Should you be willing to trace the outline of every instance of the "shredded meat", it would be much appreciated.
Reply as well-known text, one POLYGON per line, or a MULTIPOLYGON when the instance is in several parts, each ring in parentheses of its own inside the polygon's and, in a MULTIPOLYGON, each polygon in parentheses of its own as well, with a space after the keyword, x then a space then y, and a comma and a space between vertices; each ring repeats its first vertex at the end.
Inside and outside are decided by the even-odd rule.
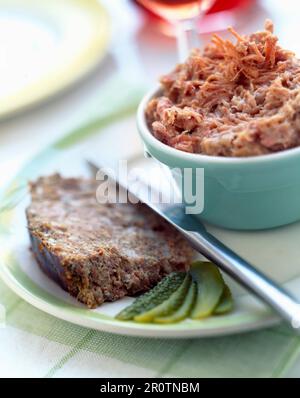
POLYGON ((282 49, 278 44, 278 39, 273 33, 273 23, 267 19, 264 31, 241 37, 232 27, 228 29, 236 39, 235 43, 215 35, 202 53, 199 49, 194 49, 185 63, 177 65, 173 71, 161 78, 161 96, 153 99, 149 102, 146 112, 148 122, 155 137, 166 144, 182 151, 218 156, 226 156, 241 157, 272 153, 300 145, 300 61, 292 52, 282 49))

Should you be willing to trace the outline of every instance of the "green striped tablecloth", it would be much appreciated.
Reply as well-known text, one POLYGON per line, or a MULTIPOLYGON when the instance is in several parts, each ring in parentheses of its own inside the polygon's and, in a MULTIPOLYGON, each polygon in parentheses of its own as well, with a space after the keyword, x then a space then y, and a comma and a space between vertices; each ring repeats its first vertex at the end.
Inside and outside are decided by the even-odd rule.
POLYGON ((151 339, 119 336, 83 328, 55 318, 36 309, 19 298, 0 281, 0 301, 6 310, 6 325, 0 329, 0 377, 198 377, 298 377, 300 373, 300 337, 292 335, 285 326, 244 334, 219 338, 180 340, 151 339))

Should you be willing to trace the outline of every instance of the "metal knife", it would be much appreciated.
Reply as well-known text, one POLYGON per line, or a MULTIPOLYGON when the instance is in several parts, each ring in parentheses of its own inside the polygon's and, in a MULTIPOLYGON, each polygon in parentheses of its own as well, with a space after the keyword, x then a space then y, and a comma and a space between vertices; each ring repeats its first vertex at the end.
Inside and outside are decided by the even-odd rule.
POLYGON ((96 165, 92 162, 88 160, 88 164, 94 174, 100 170, 104 172, 111 180, 116 182, 119 187, 129 193, 149 207, 176 228, 189 242, 193 248, 215 264, 227 274, 273 309, 277 314, 298 332, 300 329, 300 303, 288 292, 274 281, 250 264, 208 232, 202 223, 197 219, 191 215, 186 214, 184 205, 178 204, 152 203, 149 199, 149 186, 141 180, 137 181, 129 187, 125 181, 117 181, 113 175, 102 166, 96 165))

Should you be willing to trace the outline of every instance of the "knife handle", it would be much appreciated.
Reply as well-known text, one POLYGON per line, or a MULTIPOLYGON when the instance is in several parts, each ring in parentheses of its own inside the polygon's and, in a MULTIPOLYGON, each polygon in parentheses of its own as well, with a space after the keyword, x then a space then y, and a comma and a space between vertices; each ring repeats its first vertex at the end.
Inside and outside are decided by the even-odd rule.
POLYGON ((273 309, 298 332, 300 331, 300 305, 297 300, 274 281, 255 268, 242 258, 205 230, 200 233, 192 231, 181 231, 195 249, 222 269, 223 271, 231 276, 248 290, 257 296, 273 309))

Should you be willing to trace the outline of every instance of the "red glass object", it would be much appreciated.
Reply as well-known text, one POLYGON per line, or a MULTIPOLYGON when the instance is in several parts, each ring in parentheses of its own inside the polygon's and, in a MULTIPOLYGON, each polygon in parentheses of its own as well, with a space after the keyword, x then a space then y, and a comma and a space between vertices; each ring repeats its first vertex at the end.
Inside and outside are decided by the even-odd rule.
POLYGON ((202 7, 205 7, 205 12, 211 6, 214 0, 137 0, 142 6, 157 15, 168 20, 179 20, 188 19, 196 17, 199 13, 202 7))
MULTIPOLYGON (((175 8, 179 5, 191 6, 192 3, 194 5, 200 2, 193 0, 133 0, 141 6, 147 11, 153 15, 157 16, 162 14, 155 11, 156 5, 149 7, 149 3, 160 3, 164 7, 171 7, 175 8)), ((255 0, 216 0, 215 2, 208 12, 209 14, 234 9, 240 7, 247 6, 255 0)))
POLYGON ((209 11, 209 13, 213 13, 217 12, 224 11, 236 8, 241 6, 245 6, 254 1, 252 0, 216 0, 215 4, 213 5, 209 11))
POLYGON ((199 34, 219 31, 235 25, 235 9, 244 8, 257 0, 133 0, 139 5, 150 15, 157 28, 167 36, 176 37, 177 41, 178 55, 178 60, 184 61, 191 48, 199 46, 199 34))

